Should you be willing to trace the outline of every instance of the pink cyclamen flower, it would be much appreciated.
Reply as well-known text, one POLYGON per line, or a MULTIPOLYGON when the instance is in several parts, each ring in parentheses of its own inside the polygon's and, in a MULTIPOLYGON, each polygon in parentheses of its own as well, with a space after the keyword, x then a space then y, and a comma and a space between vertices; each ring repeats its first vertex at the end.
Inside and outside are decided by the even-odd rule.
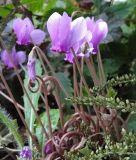
POLYGON ((92 34, 92 39, 90 40, 90 44, 91 43, 93 44, 93 48, 94 48, 93 52, 96 53, 98 52, 98 47, 101 42, 105 39, 108 33, 108 27, 106 22, 101 19, 100 19, 96 21, 95 22, 93 17, 92 19, 88 17, 86 18, 87 28, 92 34))
POLYGON ((15 66, 19 66, 17 65, 24 63, 26 59, 26 55, 24 51, 17 51, 16 52, 15 47, 13 47, 11 52, 10 53, 6 53, 8 52, 5 50, 4 49, 1 53, 1 59, 5 65, 6 66, 9 68, 13 68, 13 63, 15 66), (9 56, 9 55, 10 54, 11 57, 13 61, 14 62, 12 63, 9 56))
POLYGON ((29 18, 21 19, 22 18, 18 18, 14 20, 13 23, 13 31, 15 32, 17 40, 16 42, 20 45, 27 45, 31 43, 33 43, 35 45, 40 45, 43 41, 45 37, 45 32, 43 32, 43 31, 39 29, 35 29, 34 26, 29 18))
POLYGON ((51 38, 52 44, 51 50, 55 51, 56 52, 65 53, 65 60, 68 60, 71 64, 73 61, 73 55, 71 52, 71 48, 73 48, 76 54, 78 52, 80 45, 82 41, 86 35, 87 31, 87 27, 85 19, 82 17, 80 17, 72 21, 72 18, 67 15, 68 14, 64 12, 62 16, 59 13, 55 12, 49 18, 47 22, 47 28, 51 38))
POLYGON ((29 55, 28 57, 28 61, 27 66, 29 79, 33 81, 36 79, 36 72, 35 68, 36 64, 36 58, 34 57, 33 50, 32 50, 29 55))

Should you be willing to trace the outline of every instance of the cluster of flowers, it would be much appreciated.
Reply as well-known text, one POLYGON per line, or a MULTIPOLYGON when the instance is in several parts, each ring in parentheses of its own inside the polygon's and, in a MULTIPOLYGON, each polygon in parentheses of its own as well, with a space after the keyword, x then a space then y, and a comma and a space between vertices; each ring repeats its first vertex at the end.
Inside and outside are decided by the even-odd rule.
MULTIPOLYGON (((16 37, 16 43, 19 45, 30 45, 28 44, 40 45, 43 41, 45 38, 45 32, 39 29, 35 29, 34 26, 29 18, 26 18, 22 20, 21 18, 18 18, 14 20, 13 23, 12 28, 13 26, 13 32, 15 33, 16 37)), ((15 65, 18 66, 20 64, 24 63, 26 59, 26 55, 24 51, 16 51, 15 47, 13 47, 11 52, 9 53, 15 65)), ((13 68, 13 63, 12 63, 6 50, 3 50, 1 53, 1 59, 8 68, 13 68)))
MULTIPOLYGON (((108 27, 106 22, 101 19, 94 21, 94 18, 92 18, 86 17, 88 18, 79 17, 72 21, 72 17, 68 16, 68 15, 65 11, 62 16, 59 13, 55 12, 49 18, 47 22, 47 29, 50 35, 52 45, 51 50, 65 55, 65 60, 66 60, 71 63, 75 62, 74 61, 74 57, 72 51, 71 52, 72 47, 75 53, 78 58, 85 56, 85 57, 89 57, 90 54, 95 54, 98 52, 98 48, 99 44, 103 41, 106 36, 108 32, 108 27)), ((39 45, 44 41, 45 37, 45 32, 39 29, 35 29, 34 26, 29 18, 22 19, 18 18, 13 21, 13 30, 16 36, 16 43, 20 45, 29 45, 27 44, 39 45)), ((25 52, 23 51, 16 52, 15 48, 14 46, 10 54, 13 61, 16 66, 25 62, 26 58, 25 52)), ((31 54, 28 58, 28 73, 31 80, 35 80, 35 60, 34 58, 31 54)), ((10 59, 8 54, 5 50, 1 52, 1 59, 8 68, 13 68, 13 63, 10 62, 10 59)))
POLYGON ((106 36, 108 32, 108 28, 107 23, 100 19, 95 22, 93 17, 92 19, 88 17, 86 19, 82 17, 76 18, 76 19, 72 21, 72 18, 67 15, 68 14, 64 12, 62 16, 59 14, 55 12, 49 18, 47 22, 47 28, 51 38, 52 43, 52 47, 51 50, 61 53, 65 53, 65 60, 70 61, 68 62, 73 63, 73 55, 71 52, 71 48, 73 48, 75 52, 78 57, 87 56, 89 56, 90 53, 94 54, 97 53, 98 46, 106 36), (88 45, 88 49, 86 53, 83 53, 84 47, 86 47, 86 43, 88 45))

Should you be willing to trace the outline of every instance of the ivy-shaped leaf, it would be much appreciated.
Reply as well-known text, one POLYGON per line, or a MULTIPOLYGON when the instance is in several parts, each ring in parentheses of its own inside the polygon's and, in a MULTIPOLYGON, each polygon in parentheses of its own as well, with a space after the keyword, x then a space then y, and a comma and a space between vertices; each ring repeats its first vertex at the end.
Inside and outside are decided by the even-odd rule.
MULTIPOLYGON (((73 90, 71 82, 69 78, 65 76, 65 74, 61 72, 57 72, 59 73, 56 73, 57 80, 58 78, 59 80, 63 86, 64 88, 67 92, 69 96, 72 96, 73 94, 73 90)), ((62 102, 64 102, 66 97, 63 91, 61 91, 60 94, 62 102)))
MULTIPOLYGON (((50 109, 50 116, 52 127, 53 132, 55 129, 57 129, 58 124, 59 120, 59 110, 57 109, 50 109)), ((42 151, 45 144, 45 139, 46 141, 44 134, 40 134, 42 133, 42 127, 37 124, 35 128, 36 135, 38 139, 38 143, 39 141, 41 151, 42 151)), ((49 131, 48 128, 48 119, 46 113, 42 113, 40 117, 42 122, 43 123, 45 128, 46 128, 47 132, 49 131)))

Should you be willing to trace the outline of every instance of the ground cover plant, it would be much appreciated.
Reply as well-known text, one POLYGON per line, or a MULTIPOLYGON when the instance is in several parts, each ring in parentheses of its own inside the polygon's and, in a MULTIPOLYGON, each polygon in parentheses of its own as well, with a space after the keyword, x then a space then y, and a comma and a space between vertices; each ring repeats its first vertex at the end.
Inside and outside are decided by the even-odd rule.
POLYGON ((115 0, 108 1, 100 0, 76 0, 72 1, 52 0, 48 1, 22 0, 14 0, 10 1, 2 1, 0 8, 1 23, 0 24, 0 82, 0 159, 5 160, 45 160, 107 160, 136 160, 136 98, 135 94, 136 78, 135 72, 136 64, 135 54, 136 52, 135 47, 136 33, 135 26, 136 10, 136 1, 132 0, 123 2, 119 2, 115 0))

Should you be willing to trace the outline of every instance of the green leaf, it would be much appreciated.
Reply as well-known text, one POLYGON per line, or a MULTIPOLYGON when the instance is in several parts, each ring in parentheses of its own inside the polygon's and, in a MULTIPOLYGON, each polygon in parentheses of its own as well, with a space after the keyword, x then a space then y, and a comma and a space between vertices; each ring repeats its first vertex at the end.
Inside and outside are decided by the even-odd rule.
MULTIPOLYGON (((56 128, 57 130, 57 127, 59 119, 59 110, 57 109, 50 109, 50 116, 52 128, 53 132, 56 128)), ((48 121, 46 113, 45 112, 44 116, 41 117, 41 120, 44 121, 45 121, 45 127, 48 128, 48 121)))
POLYGON ((0 6, 0 16, 5 17, 10 13, 10 10, 7 8, 0 6))
POLYGON ((4 124, 5 124, 8 129, 13 136, 14 136, 15 140, 17 143, 20 149, 23 147, 23 141, 21 136, 18 131, 18 128, 16 120, 12 120, 5 112, 1 111, 0 112, 0 121, 4 124))
POLYGON ((128 121, 128 129, 129 131, 133 131, 136 132, 136 114, 132 114, 128 121))
POLYGON ((119 18, 124 19, 129 16, 129 14, 133 11, 136 6, 136 4, 127 2, 123 3, 120 3, 113 5, 107 9, 111 12, 112 12, 119 17, 119 18))
POLYGON ((104 67, 105 74, 106 76, 113 75, 111 76, 116 75, 117 72, 121 64, 117 61, 116 61, 113 59, 105 59, 104 61, 104 65, 103 63, 104 67))
MULTIPOLYGON (((73 90, 71 82, 69 78, 65 76, 65 74, 61 72, 59 72, 57 73, 56 74, 57 79, 61 82, 61 83, 67 92, 69 96, 72 96, 73 94, 73 90)), ((61 91, 60 94, 62 102, 64 102, 66 97, 63 91, 61 91)))
MULTIPOLYGON (((50 109, 50 115, 52 127, 53 132, 55 129, 57 129, 58 124, 59 120, 59 110, 57 109, 50 109)), ((38 139, 38 143, 39 141, 41 151, 42 151, 45 144, 45 140, 46 140, 44 135, 40 133, 42 133, 42 127, 37 124, 35 130, 36 130, 35 132, 38 139)), ((48 119, 46 113, 42 113, 40 116, 41 118, 42 124, 43 122, 45 129, 46 127, 46 129, 48 133, 48 119)))
MULTIPOLYGON (((40 95, 40 94, 39 92, 33 93, 28 89, 28 79, 29 81, 28 77, 28 73, 26 72, 25 74, 24 85, 31 100, 36 110, 38 110, 38 103, 40 95)), ((25 114, 25 118, 28 125, 30 125, 30 115, 33 114, 33 110, 29 101, 27 97, 24 95, 23 97, 24 103, 24 107, 25 111, 24 109, 25 114)), ((39 76, 42 74, 42 70, 40 61, 37 60, 36 65, 36 75, 40 75, 39 76)), ((38 84, 36 84, 34 88, 37 88, 38 86, 38 84)), ((35 117, 33 120, 34 123, 35 119, 35 117)))
MULTIPOLYGON (((34 131, 34 124, 36 117, 31 105, 27 97, 24 94, 23 98, 24 102, 24 107, 25 119, 27 124, 29 128, 33 135, 34 131)), ((33 105, 37 111, 38 109, 38 102, 40 97, 40 93, 39 91, 35 93, 32 93, 28 88, 28 73, 26 72, 25 74, 24 85, 31 100, 33 105)), ((42 76, 40 75, 42 75, 42 71, 41 64, 39 60, 37 60, 36 63, 36 75, 42 76)), ((32 150, 32 140, 30 136, 29 143, 29 144, 32 150)), ((33 88, 37 88, 38 87, 38 83, 37 82, 33 88)))
POLYGON ((130 24, 129 27, 127 24, 123 24, 121 27, 122 30, 124 35, 127 36, 131 35, 135 30, 135 25, 134 24, 130 24))
POLYGON ((26 5, 30 11, 34 12, 41 11, 42 11, 42 10, 44 6, 45 0, 21 0, 22 4, 26 5))
POLYGON ((12 10, 14 7, 12 4, 9 4, 5 5, 1 5, 0 8, 0 16, 4 17, 8 16, 8 15, 12 10))

